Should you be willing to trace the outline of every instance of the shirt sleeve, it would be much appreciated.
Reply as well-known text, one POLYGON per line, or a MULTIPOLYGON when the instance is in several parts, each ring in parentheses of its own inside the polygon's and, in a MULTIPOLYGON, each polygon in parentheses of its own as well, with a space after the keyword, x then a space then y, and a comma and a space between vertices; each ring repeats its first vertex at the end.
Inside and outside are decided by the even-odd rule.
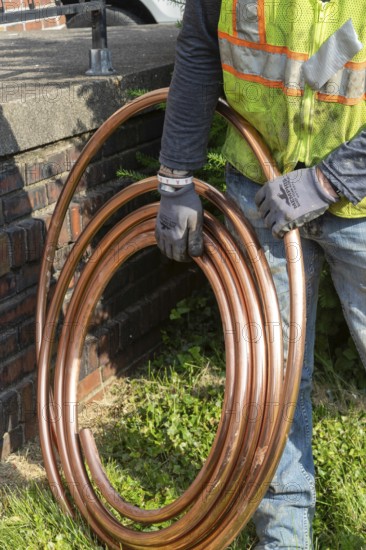
POLYGON ((356 204, 362 200, 366 195, 366 129, 364 129, 351 140, 344 143, 327 156, 319 165, 319 168, 333 186, 352 203, 356 204))
POLYGON ((159 162, 173 169, 192 170, 200 168, 206 162, 208 136, 217 102, 222 90, 222 73, 218 43, 217 30, 220 11, 221 0, 187 0, 183 20, 182 27, 177 40, 175 66, 168 96, 159 162))

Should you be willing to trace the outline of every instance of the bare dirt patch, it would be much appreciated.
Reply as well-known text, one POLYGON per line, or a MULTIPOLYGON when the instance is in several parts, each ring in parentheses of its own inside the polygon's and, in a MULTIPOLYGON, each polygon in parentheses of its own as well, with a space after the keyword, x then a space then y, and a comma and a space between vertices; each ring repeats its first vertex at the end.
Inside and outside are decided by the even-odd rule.
MULTIPOLYGON (((35 482, 41 484, 47 483, 46 474, 38 436, 33 441, 29 442, 18 451, 8 456, 4 461, 0 462, 0 490, 6 488, 12 490, 23 488, 35 482)), ((97 401, 91 401, 79 404, 79 427, 90 427, 96 435, 97 434, 107 429, 109 425, 115 421, 113 412, 122 395, 126 396, 127 390, 127 383, 122 379, 117 379, 105 389, 103 398, 97 401)))

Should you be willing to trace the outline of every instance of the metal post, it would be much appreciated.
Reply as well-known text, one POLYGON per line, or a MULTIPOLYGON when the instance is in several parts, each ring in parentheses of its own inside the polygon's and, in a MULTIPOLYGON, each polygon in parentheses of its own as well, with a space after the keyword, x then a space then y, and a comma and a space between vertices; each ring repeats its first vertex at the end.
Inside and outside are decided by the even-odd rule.
POLYGON ((90 68, 86 72, 87 75, 96 76, 102 76, 114 74, 117 72, 112 68, 111 54, 107 44, 107 33, 106 12, 106 8, 104 0, 102 0, 100 10, 94 10, 91 12, 92 22, 92 48, 89 52, 89 64, 90 68))

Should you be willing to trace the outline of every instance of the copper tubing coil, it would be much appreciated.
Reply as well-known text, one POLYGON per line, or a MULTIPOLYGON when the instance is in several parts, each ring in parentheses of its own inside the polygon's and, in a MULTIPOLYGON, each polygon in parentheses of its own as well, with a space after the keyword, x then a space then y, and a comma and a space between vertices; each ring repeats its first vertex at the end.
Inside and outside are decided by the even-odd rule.
MULTIPOLYGON (((266 491, 282 452, 293 417, 301 375, 305 329, 304 276, 299 233, 295 229, 284 236, 288 264, 290 309, 289 348, 284 370, 281 320, 276 293, 268 264, 254 232, 234 203, 205 182, 194 180, 197 192, 215 205, 228 219, 246 252, 246 258, 226 228, 208 212, 204 217, 205 255, 194 260, 207 277, 217 301, 223 325, 226 356, 226 382, 222 414, 211 451, 196 479, 176 501, 160 509, 143 510, 126 502, 110 484, 103 468, 91 429, 78 429, 77 408, 77 390, 81 359, 86 332, 94 309, 107 284, 119 267, 140 249, 155 245, 154 228, 158 203, 137 209, 117 223, 102 239, 80 275, 67 310, 58 342, 55 372, 51 389, 51 358, 56 329, 64 297, 79 261, 93 237, 108 219, 129 201, 157 187, 156 177, 152 177, 130 185, 107 202, 90 221, 75 243, 65 263, 51 297, 49 291, 56 245, 68 207, 83 173, 92 158, 114 131, 131 117, 167 99, 167 88, 144 95, 118 110, 93 135, 70 172, 55 209, 47 237, 40 275, 37 310, 38 398, 40 438, 47 476, 54 495, 67 514, 74 515, 75 505, 99 538, 112 549, 222 549, 227 547, 249 520, 266 491), (171 525, 156 531, 141 532, 122 525, 110 511, 111 506, 123 516, 147 525, 173 519, 171 525), (65 478, 63 483, 58 466, 58 458, 65 478), (273 339, 273 326, 278 330, 273 339), (103 497, 97 497, 96 487, 103 497), (67 496, 66 486, 73 497, 67 496)), ((278 173, 267 149, 254 129, 232 111, 224 101, 220 101, 216 110, 235 127, 251 145, 268 179, 278 173)))

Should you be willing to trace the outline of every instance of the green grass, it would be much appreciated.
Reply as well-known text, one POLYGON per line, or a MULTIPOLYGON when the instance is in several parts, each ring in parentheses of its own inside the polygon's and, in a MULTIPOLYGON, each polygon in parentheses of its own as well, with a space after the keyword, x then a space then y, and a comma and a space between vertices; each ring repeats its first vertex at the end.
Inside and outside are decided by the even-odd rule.
POLYGON ((365 475, 366 459, 366 412, 355 408, 348 410, 346 413, 320 405, 315 407, 314 418, 314 457, 316 465, 317 479, 317 513, 315 521, 315 530, 319 548, 323 550, 354 550, 366 548, 366 479, 365 475))
MULTIPOLYGON (((118 380, 113 387, 110 407, 107 414, 101 414, 92 420, 96 438, 110 481, 125 499, 134 504, 149 509, 163 506, 175 499, 188 487, 199 470, 212 444, 221 411, 224 383, 224 362, 221 330, 215 307, 209 294, 180 302, 171 314, 171 322, 163 335, 162 352, 155 360, 129 378, 118 380)), ((357 387, 347 385, 340 374, 336 376, 331 367, 331 357, 321 355, 314 409, 314 455, 317 466, 317 483, 318 503, 315 524, 315 546, 317 550, 360 550, 366 547, 366 445, 365 430, 366 414, 360 405, 365 404, 364 396, 357 387)), ((32 485, 14 492, 3 490, 0 517, 0 547, 5 550, 30 549, 102 549, 85 524, 78 518, 72 520, 61 512, 47 488, 32 485)), ((255 542, 254 528, 250 525, 230 546, 230 550, 248 550, 255 542)))
POLYGON ((14 492, 3 491, 0 516, 0 546, 2 550, 76 550, 103 549, 97 542, 86 525, 81 520, 77 515, 76 521, 64 514, 53 498, 49 489, 40 487, 35 484, 24 489, 14 492))

